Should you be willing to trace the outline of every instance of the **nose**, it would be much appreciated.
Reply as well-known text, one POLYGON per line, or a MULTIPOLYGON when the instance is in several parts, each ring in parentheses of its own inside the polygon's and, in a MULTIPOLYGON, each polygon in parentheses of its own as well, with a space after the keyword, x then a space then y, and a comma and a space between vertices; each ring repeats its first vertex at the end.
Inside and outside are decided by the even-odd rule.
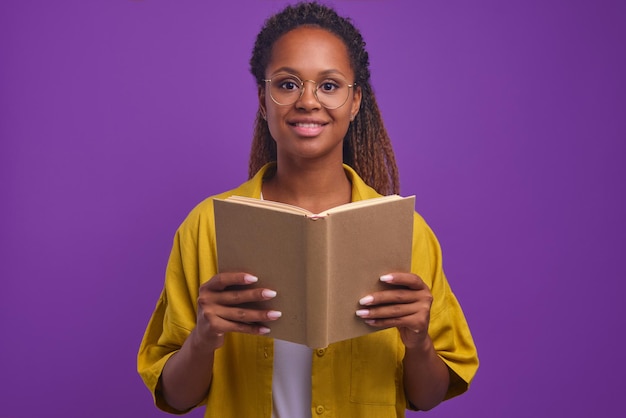
POLYGON ((316 95, 317 85, 316 81, 310 80, 304 80, 302 87, 303 91, 295 105, 299 108, 308 109, 315 109, 320 107, 321 105, 318 100, 316 95), (307 84, 307 82, 310 83, 312 84, 307 84))

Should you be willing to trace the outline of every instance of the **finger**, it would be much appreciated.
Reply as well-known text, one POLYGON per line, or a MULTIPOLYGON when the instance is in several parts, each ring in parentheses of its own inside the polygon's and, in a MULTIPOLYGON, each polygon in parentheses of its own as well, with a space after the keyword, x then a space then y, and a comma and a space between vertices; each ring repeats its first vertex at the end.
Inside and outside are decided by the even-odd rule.
POLYGON ((408 315, 403 317, 386 318, 374 319, 365 319, 364 322, 369 325, 376 328, 388 328, 392 327, 405 328, 412 330, 414 332, 419 332, 424 329, 428 329, 427 322, 421 319, 417 318, 413 315, 408 315))
POLYGON ((241 285, 249 285, 257 282, 258 278, 250 274, 241 272, 235 273, 219 273, 214 276, 206 283, 201 286, 205 287, 210 290, 217 291, 221 291, 225 289, 230 286, 241 285))
POLYGON ((427 289, 427 286, 420 277, 414 274, 410 273, 389 273, 391 274, 386 274, 380 277, 380 281, 388 284, 401 286, 405 286, 409 288, 414 290, 418 290, 427 289))
POLYGON ((429 307, 425 305, 421 307, 416 304, 396 304, 392 305, 386 305, 375 307, 369 307, 366 309, 360 309, 356 311, 356 315, 362 318, 373 319, 382 319, 397 318, 415 315, 421 313, 428 315, 429 311, 429 307))
POLYGON ((283 315, 280 311, 270 310, 261 310, 236 307, 231 307, 227 308, 222 308, 215 314, 220 318, 228 321, 235 322, 247 323, 247 324, 259 322, 272 321, 279 318, 283 315))
POLYGON ((232 321, 219 317, 218 317, 213 320, 209 328, 215 335, 224 335, 225 333, 232 332, 260 335, 264 335, 270 333, 270 328, 258 322, 254 323, 238 322, 232 321))
POLYGON ((273 298, 277 295, 276 291, 270 289, 260 288, 253 288, 255 289, 231 290, 225 290, 221 292, 217 292, 212 296, 212 300, 221 305, 233 306, 253 302, 258 302, 268 300, 273 298))
POLYGON ((375 292, 360 299, 359 304, 363 306, 369 306, 387 304, 402 304, 413 303, 421 300, 430 301, 432 297, 429 290, 423 290, 419 291, 405 288, 400 288, 398 289, 386 290, 375 292))

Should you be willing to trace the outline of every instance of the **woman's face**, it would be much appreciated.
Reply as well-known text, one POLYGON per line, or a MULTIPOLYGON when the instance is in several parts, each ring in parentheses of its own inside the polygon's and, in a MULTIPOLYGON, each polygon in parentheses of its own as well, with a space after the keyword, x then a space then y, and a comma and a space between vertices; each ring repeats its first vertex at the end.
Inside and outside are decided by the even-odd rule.
MULTIPOLYGON (((351 67, 347 49, 342 40, 335 35, 323 29, 312 27, 299 27, 280 37, 273 46, 272 54, 265 73, 266 79, 278 80, 277 75, 292 74, 304 82, 304 92, 293 104, 283 105, 276 104, 270 96, 269 84, 259 90, 260 107, 265 114, 269 129, 277 145, 278 160, 288 158, 294 161, 327 158, 343 161, 343 139, 347 131, 351 120, 359 110, 362 93, 358 87, 349 88, 346 103, 335 109, 325 108, 316 98, 315 89, 322 83, 317 95, 324 101, 324 95, 331 92, 333 88, 332 80, 344 79, 349 84, 354 84, 354 73, 351 67)), ((282 83, 283 88, 289 91, 297 89, 297 84, 287 81, 282 83)), ((277 82, 273 80, 274 88, 277 82)))

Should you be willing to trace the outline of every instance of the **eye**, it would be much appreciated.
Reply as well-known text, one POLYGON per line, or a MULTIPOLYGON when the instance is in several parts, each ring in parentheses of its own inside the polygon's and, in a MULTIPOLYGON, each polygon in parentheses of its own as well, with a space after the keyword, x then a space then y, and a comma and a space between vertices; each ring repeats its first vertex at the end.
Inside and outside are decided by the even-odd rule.
POLYGON ((277 86, 282 90, 284 90, 288 92, 300 90, 300 83, 297 79, 289 77, 282 77, 275 80, 276 86, 277 86))
POLYGON ((319 90, 323 93, 335 93, 342 88, 341 84, 335 81, 331 80, 327 80, 322 82, 319 84, 319 90))

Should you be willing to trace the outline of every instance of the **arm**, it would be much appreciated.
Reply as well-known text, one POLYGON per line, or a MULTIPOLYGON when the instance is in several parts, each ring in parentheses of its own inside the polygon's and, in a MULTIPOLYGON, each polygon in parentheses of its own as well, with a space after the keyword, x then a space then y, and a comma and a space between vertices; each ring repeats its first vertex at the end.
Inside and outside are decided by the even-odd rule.
MULTIPOLYGON (((449 372, 447 367, 435 351, 430 337, 426 335, 422 342, 414 347, 406 347, 406 352, 404 360, 404 381, 405 391, 409 400, 413 406, 420 410, 428 410, 438 405, 444 398, 447 392, 449 385, 449 372)), ((405 328, 401 332, 413 332, 405 328)))
POLYGON ((225 332, 238 332, 254 334, 265 334, 269 332, 268 328, 255 324, 258 322, 278 319, 281 312, 240 308, 240 304, 271 299, 277 294, 273 291, 260 288, 233 288, 232 286, 248 285, 257 281, 256 277, 241 273, 222 273, 215 276, 201 287, 198 299, 198 309, 197 324, 178 352, 167 361, 161 376, 161 387, 164 399, 170 406, 179 411, 186 411, 200 403, 207 393, 211 384, 214 355, 215 351, 223 345, 225 332))
POLYGON ((418 276, 408 273, 396 273, 382 276, 380 280, 399 287, 374 293, 361 299, 359 303, 367 308, 357 311, 357 315, 363 318, 369 325, 382 328, 393 326, 398 328, 403 342, 406 348, 404 362, 404 386, 407 397, 413 406, 421 410, 429 410, 442 402, 447 392, 449 384, 449 373, 446 365, 437 354, 428 333, 428 327, 430 319, 430 309, 433 298, 427 286, 418 276))
POLYGON ((161 387, 164 398, 168 405, 179 411, 186 411, 199 404, 206 395, 212 379, 214 352, 217 347, 217 339, 202 341, 195 328, 179 351, 170 358, 165 365, 161 377, 161 387))

